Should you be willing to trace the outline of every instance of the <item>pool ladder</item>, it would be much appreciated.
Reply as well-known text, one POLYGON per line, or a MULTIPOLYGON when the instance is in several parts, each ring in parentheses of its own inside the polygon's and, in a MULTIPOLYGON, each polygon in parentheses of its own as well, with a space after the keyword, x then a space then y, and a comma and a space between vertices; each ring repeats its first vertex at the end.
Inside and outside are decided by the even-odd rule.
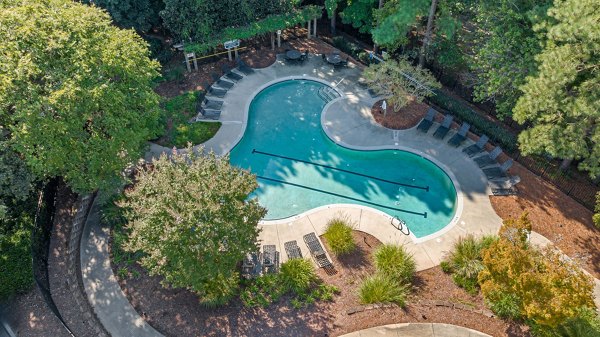
POLYGON ((405 221, 401 219, 396 215, 391 220, 391 224, 404 235, 409 235, 410 233, 410 231, 405 221))
POLYGON ((317 95, 327 103, 341 96, 339 93, 330 87, 323 87, 318 90, 317 95))

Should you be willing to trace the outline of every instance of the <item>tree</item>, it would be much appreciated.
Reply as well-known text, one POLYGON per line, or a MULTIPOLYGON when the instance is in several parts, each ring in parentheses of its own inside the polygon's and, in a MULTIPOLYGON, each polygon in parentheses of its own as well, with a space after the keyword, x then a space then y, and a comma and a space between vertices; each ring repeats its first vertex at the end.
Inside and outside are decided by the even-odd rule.
POLYGON ((18 203, 23 202, 29 198, 34 188, 35 178, 21 158, 10 147, 6 141, 0 140, 0 221, 10 216, 9 208, 18 203))
POLYGON ((426 97, 432 95, 432 88, 440 88, 441 86, 430 73, 428 70, 420 67, 413 67, 404 57, 397 60, 388 59, 384 62, 377 64, 371 64, 363 73, 364 78, 371 88, 381 95, 385 96, 389 96, 388 101, 393 107, 395 112, 405 106, 412 100, 421 101, 426 97))
POLYGON ((340 14, 343 24, 351 24, 355 28, 357 28, 362 33, 370 33, 374 23, 373 10, 377 8, 378 0, 349 0, 347 5, 340 14))
POLYGON ((151 82, 158 74, 158 63, 149 59, 147 45, 132 30, 122 30, 112 25, 107 12, 68 0, 55 0, 35 1, 17 0, 0 3, 0 38, 3 42, 0 46, 1 63, 0 72, 0 122, 7 132, 11 148, 21 156, 31 171, 39 178, 61 176, 76 191, 89 191, 104 187, 119 178, 123 169, 139 158, 147 140, 155 137, 160 131, 158 97, 152 90, 151 82))
POLYGON ((336 35, 336 21, 338 2, 341 0, 325 0, 325 7, 328 15, 330 19, 330 30, 332 35, 336 35))
POLYGON ((135 252, 140 251, 144 253, 140 263, 153 275, 164 276, 164 282, 174 287, 184 287, 197 293, 203 302, 210 304, 223 304, 234 294, 239 282, 236 266, 246 254, 257 250, 258 222, 267 212, 255 199, 248 199, 249 194, 257 187, 256 178, 247 171, 232 167, 228 158, 217 158, 213 153, 203 156, 194 153, 189 147, 187 156, 175 153, 169 158, 164 154, 149 167, 139 167, 134 186, 125 191, 125 198, 119 203, 128 222, 126 226, 130 233, 125 249, 135 252))
POLYGON ((491 244, 489 248, 483 250, 483 258, 484 270, 480 272, 478 277, 482 292, 487 301, 491 303, 492 309, 503 310, 507 307, 515 307, 516 315, 532 321, 537 325, 554 328, 568 319, 577 316, 579 311, 583 307, 593 308, 592 290, 593 286, 592 280, 573 262, 553 248, 539 249, 528 244, 528 235, 531 225, 525 213, 519 220, 506 220, 499 234, 500 238, 491 244))
POLYGON ((593 0, 557 0, 547 13, 555 21, 552 25, 538 29, 547 29, 547 44, 543 52, 535 58, 540 63, 537 76, 530 76, 521 88, 523 92, 514 109, 514 119, 521 124, 527 123, 530 127, 519 135, 519 145, 524 154, 550 154, 551 156, 565 159, 563 169, 573 160, 580 160, 579 168, 588 171, 592 177, 600 176, 600 26, 592 23, 599 20, 600 3, 593 0))
POLYGON ((425 58, 426 53, 432 38, 433 24, 437 7, 438 0, 431 0, 431 3, 427 23, 426 29, 420 53, 419 54, 419 66, 422 67, 424 66, 425 58))
POLYGON ((416 1, 408 0, 390 0, 385 2, 383 8, 375 10, 376 27, 372 31, 372 35, 375 42, 379 45, 387 47, 391 49, 395 49, 409 42, 408 33, 419 25, 418 19, 426 14, 430 4, 430 0, 420 0, 416 1))
POLYGON ((143 32, 148 32, 153 28, 159 26, 161 22, 159 12, 164 8, 164 4, 163 0, 85 0, 84 3, 93 4, 98 6, 107 10, 117 25, 123 28, 133 28, 138 31, 143 32))
POLYGON ((537 64, 534 57, 541 52, 545 38, 543 31, 534 31, 534 26, 544 22, 547 18, 546 12, 552 0, 478 0, 474 10, 472 23, 477 27, 473 39, 474 46, 473 55, 470 59, 470 65, 477 77, 475 88, 475 99, 479 101, 492 101, 495 105, 497 115, 501 117, 512 117, 512 110, 521 94, 519 87, 525 83, 525 78, 536 73, 537 64))

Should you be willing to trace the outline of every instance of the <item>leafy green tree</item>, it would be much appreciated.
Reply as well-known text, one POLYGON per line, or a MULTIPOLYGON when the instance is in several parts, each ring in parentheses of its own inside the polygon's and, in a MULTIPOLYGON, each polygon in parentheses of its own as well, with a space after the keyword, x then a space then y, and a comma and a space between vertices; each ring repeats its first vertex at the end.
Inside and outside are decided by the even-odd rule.
POLYGON ((351 24, 355 28, 356 28, 362 33, 370 33, 372 29, 374 21, 374 9, 378 8, 379 0, 349 0, 346 6, 340 14, 343 24, 351 24))
POLYGON ((534 26, 543 22, 547 19, 546 12, 552 0, 478 0, 473 15, 472 22, 477 28, 473 37, 474 46, 470 64, 477 77, 475 89, 475 99, 481 101, 490 101, 494 103, 498 115, 502 117, 510 117, 517 100, 521 95, 519 87, 525 83, 525 78, 536 73, 537 62, 534 57, 541 52, 545 38, 543 31, 535 31, 534 26))
POLYGON ((107 10, 117 25, 123 28, 133 28, 138 31, 143 32, 148 32, 154 27, 158 27, 161 22, 159 12, 164 8, 164 4, 163 0, 85 0, 84 3, 93 4, 107 10))
POLYGON ((30 197, 34 187, 35 177, 30 171, 19 155, 12 150, 6 141, 0 141, 0 220, 9 217, 10 214, 9 209, 11 206, 24 201, 30 197))
POLYGON ((425 16, 430 7, 431 0, 390 0, 385 2, 383 8, 375 10, 375 16, 376 26, 372 31, 372 35, 375 42, 379 45, 393 49, 395 49, 409 42, 408 36, 410 31, 417 28, 420 24, 418 18, 425 16))
POLYGON ((183 287, 196 292, 204 303, 216 305, 226 303, 238 288, 239 278, 236 267, 246 254, 257 250, 257 239, 259 232, 257 224, 267 211, 254 199, 248 200, 248 196, 257 186, 255 177, 247 171, 232 167, 228 158, 217 158, 213 153, 203 156, 194 153, 189 147, 187 156, 174 152, 170 159, 164 154, 149 167, 139 167, 134 186, 125 191, 125 199, 118 204, 123 208, 130 236, 124 248, 133 252, 140 251, 145 253, 139 262, 152 274, 164 277, 164 282, 174 287, 183 287))
POLYGON ((553 248, 549 248, 541 250, 530 246, 527 238, 530 224, 526 214, 518 220, 506 220, 500 232, 500 238, 483 251, 483 259, 484 269, 480 272, 478 277, 482 292, 486 300, 490 302, 493 309, 510 307, 515 309, 517 315, 532 321, 537 325, 555 328, 568 319, 577 316, 579 311, 583 307, 593 308, 592 290, 593 286, 592 280, 573 262, 567 259, 553 248))
POLYGON ((547 44, 542 53, 535 58, 539 63, 538 74, 527 78, 526 83, 520 88, 523 92, 514 109, 514 119, 521 124, 527 123, 530 127, 519 135, 519 145, 524 154, 550 154, 551 156, 565 159, 563 168, 567 167, 571 159, 580 160, 579 168, 588 171, 592 177, 600 176, 600 24, 600 2, 593 0, 557 0, 547 14, 555 21, 551 25, 538 28, 547 30, 547 44))
POLYGON ((0 72, 0 123, 8 133, 7 138, 13 150, 19 154, 32 172, 38 177, 62 176, 71 187, 78 191, 89 191, 104 187, 120 177, 122 170, 138 159, 147 140, 155 137, 160 130, 158 96, 152 91, 151 82, 158 74, 159 63, 149 60, 147 45, 132 30, 122 30, 112 25, 107 12, 68 0, 55 0, 35 1, 17 0, 8 2, 0 2, 0 38, 3 42, 0 46, 1 63, 0 72))
POLYGON ((386 96, 388 101, 393 107, 395 112, 414 100, 421 102, 425 97, 432 95, 431 89, 437 88, 441 87, 440 83, 436 81, 429 71, 420 67, 414 67, 404 58, 394 60, 389 58, 385 61, 378 64, 371 64, 363 73, 364 78, 371 88, 381 95, 386 96))

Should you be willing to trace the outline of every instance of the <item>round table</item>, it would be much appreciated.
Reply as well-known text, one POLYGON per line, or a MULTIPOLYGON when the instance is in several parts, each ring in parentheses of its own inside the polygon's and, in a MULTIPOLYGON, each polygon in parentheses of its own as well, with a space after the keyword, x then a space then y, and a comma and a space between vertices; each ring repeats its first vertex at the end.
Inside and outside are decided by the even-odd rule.
POLYGON ((293 60, 300 59, 301 55, 300 51, 296 50, 290 50, 286 52, 286 57, 293 60))
POLYGON ((339 54, 330 54, 329 56, 328 54, 326 58, 328 63, 333 64, 337 64, 341 62, 342 60, 339 54))

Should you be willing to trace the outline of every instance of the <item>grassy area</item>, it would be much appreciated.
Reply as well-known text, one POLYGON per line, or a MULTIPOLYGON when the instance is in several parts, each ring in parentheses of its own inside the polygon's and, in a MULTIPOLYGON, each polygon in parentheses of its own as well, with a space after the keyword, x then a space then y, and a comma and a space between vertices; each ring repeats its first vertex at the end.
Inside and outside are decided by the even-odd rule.
POLYGON ((196 114, 196 101, 203 99, 204 94, 200 91, 190 92, 171 98, 164 103, 164 118, 166 125, 165 134, 156 142, 160 145, 168 147, 174 147, 181 148, 187 146, 188 142, 194 145, 200 144, 208 140, 214 136, 221 126, 221 122, 199 122, 189 123, 189 120, 193 118, 196 114))
POLYGON ((337 217, 329 221, 327 225, 327 228, 323 236, 324 236, 329 247, 335 255, 341 255, 348 254, 354 251, 356 247, 356 245, 353 240, 352 233, 353 225, 348 218, 343 216, 341 217, 337 217))

